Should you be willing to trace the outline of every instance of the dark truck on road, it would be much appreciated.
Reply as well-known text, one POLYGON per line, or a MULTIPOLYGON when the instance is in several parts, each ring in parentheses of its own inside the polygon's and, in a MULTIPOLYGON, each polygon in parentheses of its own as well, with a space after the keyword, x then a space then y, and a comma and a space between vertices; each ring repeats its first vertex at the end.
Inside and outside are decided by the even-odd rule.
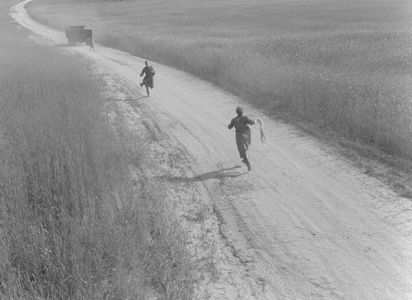
POLYGON ((69 45, 74 45, 77 43, 84 43, 88 44, 92 41, 93 37, 91 29, 86 29, 85 27, 87 26, 66 26, 65 28, 65 32, 67 40, 69 45))

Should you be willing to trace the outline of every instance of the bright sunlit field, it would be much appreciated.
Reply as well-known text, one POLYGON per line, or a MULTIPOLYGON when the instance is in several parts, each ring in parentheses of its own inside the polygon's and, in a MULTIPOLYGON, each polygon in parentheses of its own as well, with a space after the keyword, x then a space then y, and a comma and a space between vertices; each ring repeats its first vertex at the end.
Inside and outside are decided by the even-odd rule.
POLYGON ((68 24, 85 24, 94 28, 97 41, 129 52, 191 72, 247 99, 269 112, 286 112, 324 128, 330 128, 346 136, 378 145, 387 152, 409 156, 412 150, 412 58, 411 5, 410 1, 348 0, 268 1, 264 0, 244 1, 157 0, 119 1, 36 0, 31 6, 30 12, 38 19, 61 29, 68 24))

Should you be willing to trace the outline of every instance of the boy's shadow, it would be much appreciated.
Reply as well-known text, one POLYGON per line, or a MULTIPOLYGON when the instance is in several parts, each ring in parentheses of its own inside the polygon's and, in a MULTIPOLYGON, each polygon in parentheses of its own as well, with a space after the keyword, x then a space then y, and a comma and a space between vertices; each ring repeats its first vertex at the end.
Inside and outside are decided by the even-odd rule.
POLYGON ((176 177, 164 176, 160 176, 161 179, 165 179, 170 182, 195 182, 204 181, 212 179, 216 179, 221 180, 225 178, 231 178, 240 176, 245 174, 248 172, 244 172, 242 173, 234 170, 242 167, 240 165, 236 165, 236 166, 228 168, 224 168, 213 171, 208 172, 192 177, 176 177), (231 172, 226 172, 229 171, 231 172))
POLYGON ((110 102, 126 102, 132 104, 138 101, 149 97, 146 96, 141 96, 137 98, 128 98, 124 99, 112 98, 108 98, 107 101, 110 102))
POLYGON ((142 96, 141 96, 137 98, 128 98, 122 101, 128 102, 132 102, 137 101, 148 98, 150 97, 144 95, 142 96))

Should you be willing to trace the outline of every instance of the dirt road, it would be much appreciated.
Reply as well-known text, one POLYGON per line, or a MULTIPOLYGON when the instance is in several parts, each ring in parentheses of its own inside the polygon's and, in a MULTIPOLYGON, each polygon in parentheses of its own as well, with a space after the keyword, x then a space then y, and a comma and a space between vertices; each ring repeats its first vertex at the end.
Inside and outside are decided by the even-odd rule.
MULTIPOLYGON (((159 128, 180 146, 192 159, 192 177, 172 177, 164 179, 172 181, 187 180, 204 184, 215 202, 216 212, 221 220, 221 230, 234 254, 250 272, 249 276, 264 289, 276 291, 278 298, 303 299, 412 299, 412 201, 398 196, 374 179, 369 177, 313 138, 305 136, 290 126, 265 117, 262 113, 246 105, 242 100, 190 75, 153 62, 156 71, 155 88, 150 98, 144 97, 144 90, 136 87, 144 60, 126 53, 97 45, 96 53, 89 53, 85 47, 74 50, 87 57, 100 66, 115 79, 119 78, 135 91, 136 98, 127 101, 144 102, 156 116, 154 120, 159 128), (258 128, 254 128, 253 143, 250 153, 253 169, 249 174, 239 160, 234 141, 234 133, 227 130, 227 124, 234 115, 236 105, 243 105, 248 115, 261 118, 264 122, 267 140, 264 145, 259 142, 258 128)), ((66 44, 64 34, 43 26, 30 18, 24 7, 28 0, 12 8, 11 15, 20 25, 30 30, 38 41, 51 45, 66 44)))

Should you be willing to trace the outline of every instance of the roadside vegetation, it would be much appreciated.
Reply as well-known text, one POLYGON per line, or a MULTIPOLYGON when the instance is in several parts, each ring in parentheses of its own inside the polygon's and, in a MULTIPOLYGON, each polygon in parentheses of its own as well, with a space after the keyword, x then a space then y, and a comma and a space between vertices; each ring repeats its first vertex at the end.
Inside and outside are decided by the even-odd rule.
POLYGON ((411 98, 412 54, 410 30, 412 6, 406 1, 391 0, 387 1, 263 1, 206 1, 170 0, 159 1, 37 0, 29 6, 31 13, 39 20, 61 29, 66 24, 87 24, 94 28, 98 42, 114 47, 191 72, 245 98, 266 111, 310 122, 323 129, 330 129, 352 139, 376 145, 387 153, 411 157, 412 149, 412 109, 411 98))
POLYGON ((186 247, 186 237, 172 211, 165 203, 161 184, 139 176, 140 185, 136 183, 129 172, 131 163, 138 165, 139 160, 144 159, 142 142, 130 145, 128 137, 114 132, 105 111, 105 102, 101 92, 102 82, 98 79, 92 79, 83 62, 55 51, 37 46, 11 24, 5 14, 11 1, 0 4, 3 11, 0 17, 2 42, 0 46, 0 278, 0 299, 191 299, 193 291, 193 274, 191 259, 186 247))

